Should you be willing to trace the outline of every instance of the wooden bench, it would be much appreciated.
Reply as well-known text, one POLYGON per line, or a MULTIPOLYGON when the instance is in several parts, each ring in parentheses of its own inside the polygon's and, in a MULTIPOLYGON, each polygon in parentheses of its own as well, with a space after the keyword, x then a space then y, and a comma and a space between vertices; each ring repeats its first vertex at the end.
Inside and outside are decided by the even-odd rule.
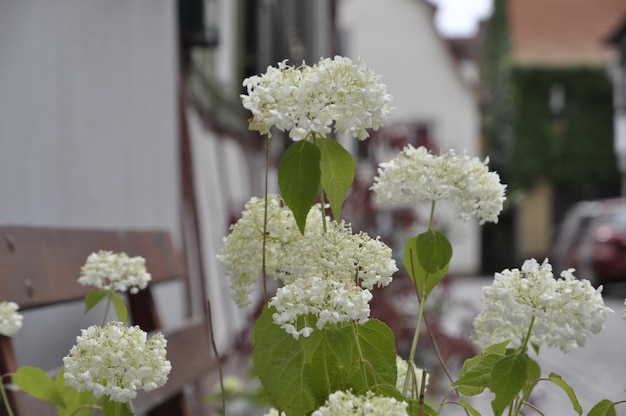
MULTIPOLYGON (((179 281, 188 287, 185 269, 168 233, 154 230, 125 231, 11 226, 0 226, 0 301, 6 300, 18 303, 22 311, 63 303, 80 301, 91 288, 78 284, 77 279, 88 255, 101 250, 126 253, 130 256, 141 256, 145 258, 147 270, 153 277, 148 288, 128 297, 131 322, 148 332, 162 328, 160 316, 153 294, 153 288, 165 282, 179 281)), ((176 416, 198 414, 198 397, 191 400, 188 387, 214 368, 215 361, 212 354, 208 326, 204 316, 197 319, 188 319, 183 325, 172 330, 162 331, 168 341, 167 354, 173 368, 166 385, 149 393, 141 392, 132 403, 137 414, 176 416)), ((18 390, 5 378, 5 384, 15 416, 44 416, 56 414, 54 405, 30 397, 18 390)), ((14 372, 19 366, 11 338, 0 335, 0 375, 14 372)), ((26 319, 21 330, 25 330, 29 323, 26 319)), ((0 416, 4 411, 4 406, 0 405, 0 416)), ((78 336, 81 328, 75 328, 78 336)))

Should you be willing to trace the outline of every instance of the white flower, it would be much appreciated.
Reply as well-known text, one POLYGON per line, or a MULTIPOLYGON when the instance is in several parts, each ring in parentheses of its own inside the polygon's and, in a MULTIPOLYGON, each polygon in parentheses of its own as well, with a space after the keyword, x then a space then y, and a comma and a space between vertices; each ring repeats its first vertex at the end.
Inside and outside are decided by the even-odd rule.
MULTIPOLYGON (((349 320, 364 322, 369 315, 368 303, 371 298, 371 289, 388 285, 392 280, 392 275, 398 270, 392 256, 391 249, 377 238, 373 239, 364 233, 353 234, 350 225, 343 222, 338 223, 327 218, 327 232, 323 230, 320 204, 313 206, 308 215, 305 235, 301 234, 290 210, 277 195, 269 195, 265 261, 267 275, 276 279, 286 286, 279 289, 272 302, 279 310, 275 322, 296 336, 310 334, 310 325, 303 325, 297 321, 306 314, 314 314, 317 320, 311 324, 320 328, 327 322, 338 322, 349 320), (333 305, 345 298, 352 302, 341 306, 333 305), (325 282, 318 287, 313 286, 320 280, 325 282), (324 297, 324 302, 317 301, 318 296, 324 297)), ((231 231, 217 257, 231 281, 231 292, 234 300, 240 307, 250 303, 250 296, 262 271, 264 199, 252 198, 247 204, 240 220, 231 227, 231 231)))
POLYGON ((373 392, 369 391, 364 395, 360 396, 356 396, 351 392, 338 391, 331 394, 326 401, 324 405, 312 413, 312 416, 342 416, 346 415, 369 416, 406 416, 408 404, 403 401, 399 401, 394 398, 378 396, 375 396, 373 392))
POLYGON ((136 293, 141 289, 146 288, 152 276, 146 272, 145 259, 141 257, 130 257, 124 253, 114 253, 110 251, 99 251, 88 256, 86 263, 81 269, 81 275, 78 280, 79 283, 86 286, 92 285, 100 289, 105 289, 123 292, 128 290, 132 293, 136 293))
POLYGON ((524 262, 522 269, 505 270, 501 273, 496 273, 493 284, 483 289, 483 298, 487 308, 475 318, 471 338, 479 345, 486 346, 510 339, 513 347, 519 347, 527 333, 533 316, 535 320, 530 338, 530 343, 539 346, 545 344, 558 347, 565 352, 584 345, 587 337, 600 331, 608 314, 614 312, 605 306, 601 294, 601 287, 595 290, 587 280, 578 280, 573 274, 573 269, 561 272, 561 279, 555 279, 552 273, 552 268, 547 259, 540 265, 534 258, 524 262))
POLYGON ((167 342, 161 333, 157 333, 147 340, 147 334, 137 326, 127 327, 121 322, 110 322, 104 327, 92 326, 82 331, 82 335, 77 337, 76 345, 72 347, 68 355, 63 359, 65 372, 64 376, 66 384, 80 391, 91 391, 96 398, 107 394, 112 401, 127 402, 135 398, 138 390, 151 391, 166 384, 172 366, 166 358, 166 348, 167 342))
POLYGON ((321 329, 328 323, 335 323, 353 321, 361 324, 367 322, 370 313, 369 302, 372 296, 370 291, 362 288, 347 280, 339 280, 314 276, 307 276, 297 279, 292 283, 278 289, 276 295, 270 300, 269 305, 275 307, 277 312, 273 314, 273 321, 297 339, 301 335, 308 337, 313 330, 313 326, 321 329))
POLYGON ((371 189, 375 192, 377 202, 383 204, 415 203, 421 201, 434 201, 449 200, 459 204, 462 219, 466 219, 473 215, 480 219, 480 224, 487 222, 497 222, 505 199, 504 193, 506 186, 501 184, 498 173, 488 171, 487 162, 481 162, 476 158, 471 158, 465 154, 458 156, 451 150, 438 156, 432 154, 424 147, 415 148, 409 144, 391 162, 381 163, 371 189))
POLYGON ((267 72, 261 76, 255 75, 244 80, 243 84, 247 89, 247 94, 241 95, 242 105, 253 113, 249 123, 249 128, 271 136, 270 129, 274 127, 289 134, 293 140, 303 140, 312 132, 325 136, 330 132, 334 122, 334 130, 343 134, 350 134, 364 141, 369 135, 365 129, 371 128, 377 130, 392 109, 389 105, 392 98, 387 92, 379 77, 361 61, 354 63, 348 58, 337 56, 333 58, 322 59, 313 67, 303 64, 298 68, 287 65, 285 61, 278 63, 278 67, 268 67, 267 72))
MULTIPOLYGON (((223 247, 217 255, 217 259, 223 267, 226 275, 231 279, 231 295, 238 306, 242 307, 251 303, 250 296, 262 271, 263 253, 263 231, 265 199, 253 197, 246 204, 241 218, 231 227, 229 236, 225 238, 223 247)), ((265 258, 266 273, 270 276, 283 275, 285 256, 290 255, 290 247, 292 243, 302 237, 290 209, 284 205, 279 195, 268 195, 265 258)))
MULTIPOLYGON (((413 369, 414 377, 409 379, 409 388, 407 392, 407 398, 411 399, 418 400, 421 390, 421 385, 425 373, 425 381, 424 390, 425 392, 429 381, 429 374, 424 370, 416 367, 415 364, 410 365, 413 369), (415 386, 413 386, 412 380, 415 380, 415 386)), ((396 389, 401 392, 404 390, 405 380, 409 365, 408 361, 399 356, 396 356, 397 376, 396 389)))
POLYGON ((13 302, 4 301, 0 303, 0 335, 3 335, 9 337, 13 336, 21 327, 23 318, 22 315, 16 311, 20 308, 17 304, 13 302))

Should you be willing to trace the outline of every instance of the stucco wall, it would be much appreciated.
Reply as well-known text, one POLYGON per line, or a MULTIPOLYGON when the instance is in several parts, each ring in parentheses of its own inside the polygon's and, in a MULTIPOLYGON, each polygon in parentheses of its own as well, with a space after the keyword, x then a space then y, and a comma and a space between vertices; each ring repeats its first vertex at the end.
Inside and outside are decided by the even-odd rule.
MULTIPOLYGON (((459 152, 466 150, 470 156, 479 156, 479 109, 469 89, 463 82, 443 40, 437 35, 432 18, 431 9, 425 1, 405 0, 346 0, 339 3, 339 24, 345 36, 345 53, 353 59, 361 58, 380 76, 394 99, 392 104, 396 108, 388 118, 387 125, 395 121, 428 123, 432 128, 431 134, 437 146, 445 150, 452 148, 459 152)), ((452 272, 465 274, 477 272, 480 266, 480 243, 478 223, 472 221, 464 223, 455 221, 448 233, 455 251, 450 268, 452 272)))
MULTIPOLYGON (((179 241, 176 90, 177 60, 175 2, 167 0, 99 1, 65 0, 0 1, 0 222, 11 224, 107 227, 158 227, 171 231, 179 241)), ((35 319, 26 319, 16 339, 21 355, 27 359, 26 364, 46 366, 67 352, 77 333, 60 334, 54 329, 57 322, 75 323, 79 329, 88 323, 80 309, 58 310, 35 319), (48 337, 47 354, 29 354, 30 336, 34 333, 48 337)), ((165 317, 166 323, 177 313, 165 317)))

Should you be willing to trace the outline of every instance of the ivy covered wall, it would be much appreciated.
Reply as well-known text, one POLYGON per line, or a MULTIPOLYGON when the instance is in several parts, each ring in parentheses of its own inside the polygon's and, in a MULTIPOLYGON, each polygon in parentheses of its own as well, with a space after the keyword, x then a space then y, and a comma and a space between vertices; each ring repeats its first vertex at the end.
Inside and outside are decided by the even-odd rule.
POLYGON ((613 150, 613 117, 611 87, 605 68, 601 67, 573 67, 561 68, 514 66, 512 70, 512 98, 514 117, 513 123, 515 138, 509 157, 509 176, 511 189, 529 188, 542 178, 551 180, 560 195, 570 201, 619 195, 620 179, 613 150))

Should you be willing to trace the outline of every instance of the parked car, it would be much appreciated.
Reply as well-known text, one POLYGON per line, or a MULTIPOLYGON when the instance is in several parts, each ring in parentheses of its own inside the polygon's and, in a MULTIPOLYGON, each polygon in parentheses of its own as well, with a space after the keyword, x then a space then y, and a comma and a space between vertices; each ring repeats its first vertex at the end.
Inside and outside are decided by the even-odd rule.
POLYGON ((615 282, 626 281, 626 198, 615 198, 603 200, 579 202, 571 208, 566 215, 555 243, 552 257, 555 273, 571 267, 577 269, 576 276, 590 280, 594 286, 615 282))

